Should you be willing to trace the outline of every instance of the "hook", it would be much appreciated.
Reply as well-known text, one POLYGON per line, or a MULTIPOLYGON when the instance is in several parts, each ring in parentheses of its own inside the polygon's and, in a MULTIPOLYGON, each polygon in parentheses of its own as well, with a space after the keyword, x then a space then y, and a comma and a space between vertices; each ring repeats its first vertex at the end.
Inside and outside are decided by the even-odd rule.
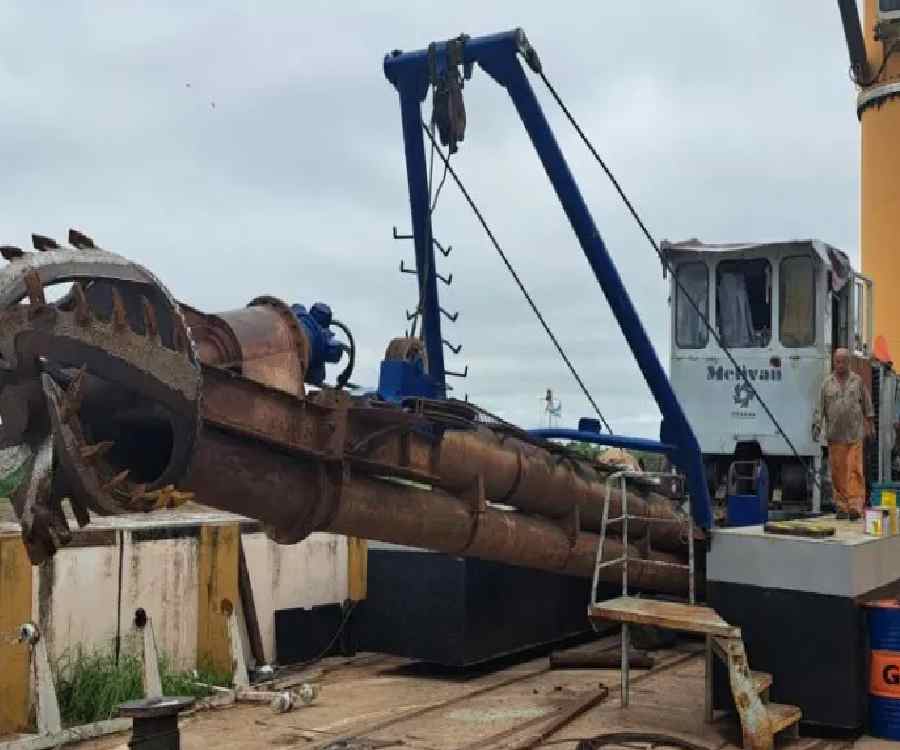
POLYGON ((462 344, 455 346, 450 343, 450 342, 445 339, 442 339, 443 344, 448 347, 453 354, 458 354, 462 348, 462 344))
POLYGON ((409 268, 405 267, 405 264, 403 260, 401 260, 399 269, 401 273, 417 274, 417 270, 414 268, 409 268))
POLYGON ((440 312, 446 316, 451 322, 456 322, 459 316, 459 310, 452 315, 446 311, 443 307, 440 307, 440 312))
POLYGON ((468 373, 468 365, 466 365, 463 372, 456 372, 448 370, 445 370, 445 375, 462 378, 466 378, 468 373))
POLYGON ((415 310, 415 311, 411 313, 407 310, 408 311, 405 311, 406 316, 406 320, 409 321, 414 319, 418 317, 419 313, 418 309, 415 310))
MULTIPOLYGON (((452 251, 452 245, 450 245, 446 248, 438 241, 432 237, 432 244, 437 247, 444 257, 448 257, 452 251)), ((398 231, 396 225, 392 229, 392 235, 394 240, 407 240, 414 239, 414 234, 400 234, 398 231)))
POLYGON ((435 239, 433 237, 432 241, 433 243, 443 255, 444 257, 448 257, 452 251, 452 245, 448 245, 446 249, 435 239))
POLYGON ((452 284, 453 276, 452 272, 448 277, 445 277, 440 274, 435 272, 436 277, 448 286, 452 284))

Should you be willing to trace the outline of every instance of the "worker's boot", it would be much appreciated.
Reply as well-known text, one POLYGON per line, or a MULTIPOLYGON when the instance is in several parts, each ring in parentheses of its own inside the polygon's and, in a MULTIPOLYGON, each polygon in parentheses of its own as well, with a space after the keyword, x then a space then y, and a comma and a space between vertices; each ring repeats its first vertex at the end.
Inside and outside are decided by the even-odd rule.
POLYGON ((861 515, 858 511, 854 510, 850 510, 848 516, 849 514, 849 520, 852 521, 858 521, 861 517, 861 515))
POLYGON ((839 520, 846 520, 850 517, 847 511, 838 511, 836 514, 836 519, 839 520))

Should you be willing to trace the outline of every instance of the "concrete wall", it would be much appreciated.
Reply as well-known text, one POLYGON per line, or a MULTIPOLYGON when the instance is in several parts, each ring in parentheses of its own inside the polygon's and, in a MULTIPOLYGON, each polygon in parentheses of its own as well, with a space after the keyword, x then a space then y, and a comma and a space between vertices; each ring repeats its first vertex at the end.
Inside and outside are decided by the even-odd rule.
POLYGON ((176 669, 187 669, 196 666, 198 615, 198 538, 192 537, 146 541, 133 541, 132 532, 125 532, 123 555, 120 611, 123 635, 130 629, 136 611, 140 606, 151 615, 158 646, 176 669))
MULTIPOLYGON (((33 570, 33 617, 45 634, 51 661, 79 648, 89 651, 113 648, 118 636, 123 649, 132 648, 134 613, 141 606, 153 619, 158 646, 176 668, 185 669, 196 667, 198 623, 199 545, 196 528, 160 529, 133 527, 102 534, 89 544, 64 548, 50 561, 33 570)), ((275 659, 274 611, 341 602, 348 598, 348 543, 344 536, 319 533, 296 545, 277 545, 260 532, 245 532, 242 537, 266 659, 275 659)))
POLYGON ((54 663, 68 653, 74 655, 80 647, 86 651, 112 648, 118 632, 118 591, 119 545, 65 548, 34 571, 35 620, 44 635, 50 660, 54 663))
MULTIPOLYGON (((30 566, 16 523, 0 523, 0 633, 11 633, 28 620, 35 622, 43 633, 51 663, 80 650, 109 652, 117 648, 139 651, 141 647, 134 624, 135 611, 141 607, 152 617, 158 650, 177 670, 197 667, 198 650, 224 658, 223 672, 230 667, 230 645, 212 632, 225 629, 221 601, 228 598, 241 613, 236 538, 240 530, 266 661, 275 660, 274 611, 344 602, 350 595, 349 578, 353 578, 357 598, 365 597, 365 541, 353 540, 353 553, 348 555, 349 541, 343 536, 318 533, 296 545, 281 546, 271 541, 246 519, 223 512, 181 512, 95 518, 86 530, 75 529, 72 543, 39 567, 30 566)), ((3 638, 0 647, 0 734, 25 730, 32 716, 30 661, 26 647, 3 638)))

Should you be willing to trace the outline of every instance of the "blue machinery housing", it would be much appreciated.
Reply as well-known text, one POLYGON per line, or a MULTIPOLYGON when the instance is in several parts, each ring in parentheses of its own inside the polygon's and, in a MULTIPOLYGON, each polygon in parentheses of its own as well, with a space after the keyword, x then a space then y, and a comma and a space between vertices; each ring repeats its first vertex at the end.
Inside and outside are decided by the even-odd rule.
POLYGON ((659 442, 601 434, 589 429, 543 436, 565 437, 597 443, 666 453, 686 475, 694 521, 704 529, 712 525, 711 505, 699 445, 619 275, 520 63, 520 53, 533 72, 541 72, 540 61, 521 29, 454 42, 434 43, 430 48, 406 53, 397 50, 385 56, 383 72, 399 93, 421 310, 429 373, 441 396, 447 394, 435 260, 432 238, 426 160, 421 107, 427 93, 434 69, 441 72, 462 65, 467 74, 476 63, 508 92, 593 271, 663 416, 659 442))

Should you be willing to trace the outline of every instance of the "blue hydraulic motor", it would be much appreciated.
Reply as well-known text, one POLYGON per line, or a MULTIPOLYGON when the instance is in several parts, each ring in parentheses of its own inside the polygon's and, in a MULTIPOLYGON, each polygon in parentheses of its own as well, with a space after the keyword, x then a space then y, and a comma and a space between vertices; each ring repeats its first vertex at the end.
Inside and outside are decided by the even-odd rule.
POLYGON ((345 351, 349 356, 348 365, 337 378, 336 385, 342 387, 347 384, 352 373, 355 357, 355 345, 349 327, 334 318, 330 306, 322 302, 316 302, 308 311, 304 305, 298 304, 291 305, 291 310, 303 327, 309 343, 309 363, 305 379, 308 383, 321 386, 325 380, 326 372, 325 363, 338 363, 345 351), (347 337, 349 344, 344 344, 336 339, 334 332, 330 330, 332 326, 339 328, 347 337))

